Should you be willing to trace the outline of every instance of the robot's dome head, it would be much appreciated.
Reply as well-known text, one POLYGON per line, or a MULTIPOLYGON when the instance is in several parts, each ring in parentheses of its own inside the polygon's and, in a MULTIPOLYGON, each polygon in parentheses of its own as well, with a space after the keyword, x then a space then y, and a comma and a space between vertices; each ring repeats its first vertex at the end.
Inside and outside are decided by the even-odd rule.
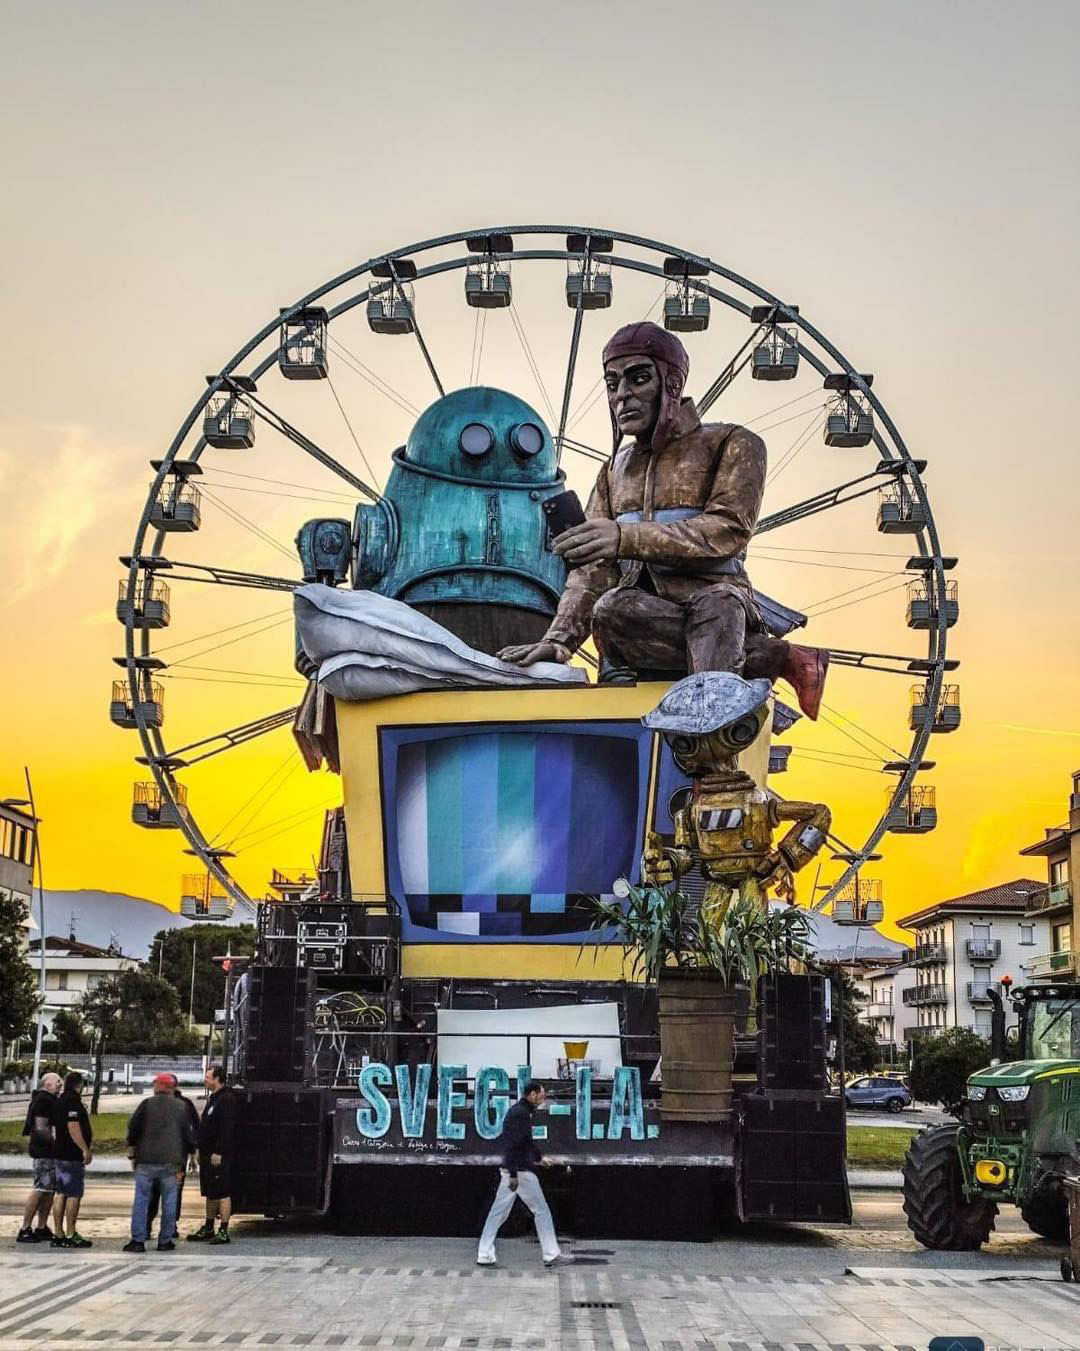
POLYGON ((691 757, 701 739, 712 738, 728 752, 738 754, 756 740, 766 721, 770 682, 764 679, 748 680, 729 672, 702 672, 690 676, 674 684, 655 709, 642 718, 643 725, 663 732, 678 757, 691 757))
POLYGON ((559 477, 552 435, 536 410, 514 394, 488 387, 473 387, 452 392, 425 409, 415 424, 398 462, 467 483, 520 483, 551 484, 559 477))

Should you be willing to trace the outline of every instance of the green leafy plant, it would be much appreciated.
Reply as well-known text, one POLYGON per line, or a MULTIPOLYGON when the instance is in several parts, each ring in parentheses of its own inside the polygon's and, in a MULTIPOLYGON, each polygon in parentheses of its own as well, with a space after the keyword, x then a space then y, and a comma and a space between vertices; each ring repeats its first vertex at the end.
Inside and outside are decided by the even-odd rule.
POLYGON ((911 1092, 917 1101, 938 1103, 954 1116, 960 1116, 966 1096, 968 1076, 990 1064, 991 1050, 989 1041, 966 1029, 953 1028, 936 1037, 918 1039, 913 1049, 910 1077, 911 1092))
POLYGON ((707 902, 698 907, 682 892, 653 886, 629 887, 625 905, 596 898, 591 926, 595 930, 614 930, 624 949, 633 974, 654 984, 665 969, 716 971, 727 986, 743 985, 755 990, 759 976, 805 957, 808 925, 804 912, 792 907, 771 909, 755 897, 738 894, 721 914, 719 906, 707 902))

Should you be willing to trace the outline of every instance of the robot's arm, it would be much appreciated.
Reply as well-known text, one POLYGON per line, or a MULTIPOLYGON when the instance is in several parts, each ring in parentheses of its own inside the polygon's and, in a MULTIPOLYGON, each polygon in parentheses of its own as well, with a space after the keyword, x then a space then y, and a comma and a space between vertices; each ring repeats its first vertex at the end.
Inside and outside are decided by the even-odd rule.
POLYGON ((831 812, 825 804, 795 801, 773 801, 776 823, 790 821, 794 823, 775 848, 784 863, 792 872, 801 869, 815 856, 825 842, 831 823, 831 812))

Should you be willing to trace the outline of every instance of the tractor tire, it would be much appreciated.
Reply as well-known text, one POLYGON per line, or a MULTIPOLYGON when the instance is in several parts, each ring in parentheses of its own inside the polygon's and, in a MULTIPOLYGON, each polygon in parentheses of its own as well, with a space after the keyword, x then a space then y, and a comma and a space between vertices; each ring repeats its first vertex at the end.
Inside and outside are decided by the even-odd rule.
POLYGON ((1060 1194, 1044 1191, 1040 1191, 1033 1195, 1021 1208, 1021 1215, 1024 1221, 1033 1232, 1051 1240, 1066 1241, 1069 1237, 1069 1221, 1066 1201, 1060 1194))
POLYGON ((913 1235, 927 1249, 949 1251, 977 1251, 988 1239, 994 1227, 998 1206, 992 1201, 965 1201, 962 1190, 962 1175, 956 1148, 957 1126, 941 1126, 924 1131, 913 1139, 903 1167, 903 1208, 913 1235))

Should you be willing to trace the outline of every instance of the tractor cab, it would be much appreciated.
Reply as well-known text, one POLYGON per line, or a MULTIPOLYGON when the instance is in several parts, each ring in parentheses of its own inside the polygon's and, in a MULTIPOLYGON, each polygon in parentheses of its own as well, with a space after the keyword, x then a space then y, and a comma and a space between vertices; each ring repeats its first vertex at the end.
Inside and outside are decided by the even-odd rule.
POLYGON ((1074 1061, 1080 1063, 1080 982, 1067 984, 1027 987, 1017 992, 1012 1001, 1020 1013, 1019 1043, 1022 1059, 1026 1061, 1074 1061))

